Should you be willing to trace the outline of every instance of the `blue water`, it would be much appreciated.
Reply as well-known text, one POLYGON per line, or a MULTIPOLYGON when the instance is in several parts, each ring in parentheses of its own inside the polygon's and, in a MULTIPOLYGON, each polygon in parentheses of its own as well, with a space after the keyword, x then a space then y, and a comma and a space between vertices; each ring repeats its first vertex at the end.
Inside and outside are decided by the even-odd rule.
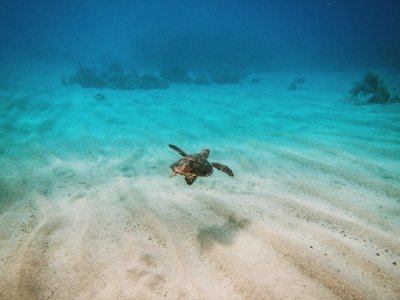
POLYGON ((0 299, 289 299, 294 298, 359 299, 399 299, 400 214, 400 77, 399 4, 395 1, 235 1, 0 1, 0 299), (167 145, 175 144, 188 153, 196 153, 205 148, 211 149, 209 160, 229 166, 235 173, 233 179, 216 169, 211 177, 200 177, 189 187, 182 176, 170 177, 170 164, 182 157, 167 145), (370 104, 370 95, 352 98, 349 92, 368 71, 379 77, 378 85, 391 94, 388 103, 370 104), (197 84, 195 78, 206 79, 207 84, 197 84), (162 74, 175 69, 174 78, 162 74))
POLYGON ((110 2, 106 1, 13 1, 3 0, 0 5, 0 33, 2 40, 0 55, 2 63, 24 59, 44 62, 67 61, 73 64, 85 62, 97 62, 106 58, 120 60, 137 68, 159 68, 167 64, 181 64, 189 69, 206 69, 215 64, 228 64, 243 68, 253 68, 258 70, 312 68, 329 69, 378 66, 400 67, 399 57, 400 43, 397 38, 399 25, 399 4, 396 0, 372 1, 320 1, 316 0, 300 1, 240 1, 133 1, 123 0, 110 2))

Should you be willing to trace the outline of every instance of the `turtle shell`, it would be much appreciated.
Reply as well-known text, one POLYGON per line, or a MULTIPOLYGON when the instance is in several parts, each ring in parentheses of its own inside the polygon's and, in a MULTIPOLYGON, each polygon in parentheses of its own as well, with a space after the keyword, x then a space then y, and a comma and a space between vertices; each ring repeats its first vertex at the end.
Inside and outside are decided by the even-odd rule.
POLYGON ((213 168, 211 164, 203 156, 196 154, 194 155, 189 155, 185 157, 170 165, 170 168, 175 172, 182 175, 187 176, 210 176, 213 172, 213 168))

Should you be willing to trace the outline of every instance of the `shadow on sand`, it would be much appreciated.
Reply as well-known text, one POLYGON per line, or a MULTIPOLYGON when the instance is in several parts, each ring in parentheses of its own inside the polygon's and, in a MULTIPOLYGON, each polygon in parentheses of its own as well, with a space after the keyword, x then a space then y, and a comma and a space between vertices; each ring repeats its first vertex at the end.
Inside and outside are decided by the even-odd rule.
POLYGON ((227 219, 226 222, 221 225, 217 225, 205 226, 199 229, 197 237, 200 247, 201 252, 211 250, 214 244, 217 243, 224 245, 228 245, 232 244, 239 230, 243 230, 249 225, 250 221, 246 219, 237 217, 233 214, 230 214, 227 219))

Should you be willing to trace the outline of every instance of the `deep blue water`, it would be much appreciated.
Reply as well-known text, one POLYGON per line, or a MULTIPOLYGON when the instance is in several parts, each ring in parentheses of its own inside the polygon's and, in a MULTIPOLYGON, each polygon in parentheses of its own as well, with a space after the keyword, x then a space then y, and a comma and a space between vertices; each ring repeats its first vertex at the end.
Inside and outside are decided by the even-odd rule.
POLYGON ((400 3, 395 0, 370 1, 322 0, 240 1, 236 0, 222 1, 179 0, 163 1, 158 0, 140 1, 119 0, 115 1, 95 1, 59 0, 55 1, 1 0, 0 5, 0 32, 1 40, 0 57, 2 64, 28 61, 82 63, 116 60, 140 69, 158 69, 166 65, 181 65, 188 69, 204 70, 215 64, 260 71, 278 70, 349 69, 354 68, 383 67, 400 68, 400 3))

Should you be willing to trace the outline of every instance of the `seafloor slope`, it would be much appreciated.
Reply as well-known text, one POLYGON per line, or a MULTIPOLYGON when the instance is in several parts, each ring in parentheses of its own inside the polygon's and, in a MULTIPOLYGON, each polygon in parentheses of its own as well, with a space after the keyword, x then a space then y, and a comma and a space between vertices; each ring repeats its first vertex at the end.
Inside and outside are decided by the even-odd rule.
POLYGON ((268 74, 260 77, 262 83, 220 86, 172 85, 168 90, 142 91, 100 91, 106 97, 99 102, 94 98, 98 91, 74 86, 62 87, 57 79, 42 73, 21 77, 3 76, 0 86, 0 299, 7 299, 225 299, 337 299, 400 299, 400 293, 400 121, 400 105, 354 105, 346 93, 363 72, 333 74, 308 74, 302 90, 287 91, 292 76, 287 74, 268 74), (211 160, 229 165, 235 172, 234 179, 216 171, 211 178, 201 178, 188 187, 182 177, 170 178, 168 165, 180 157, 168 147, 167 143, 174 143, 190 153, 206 147, 211 149, 211 160))

